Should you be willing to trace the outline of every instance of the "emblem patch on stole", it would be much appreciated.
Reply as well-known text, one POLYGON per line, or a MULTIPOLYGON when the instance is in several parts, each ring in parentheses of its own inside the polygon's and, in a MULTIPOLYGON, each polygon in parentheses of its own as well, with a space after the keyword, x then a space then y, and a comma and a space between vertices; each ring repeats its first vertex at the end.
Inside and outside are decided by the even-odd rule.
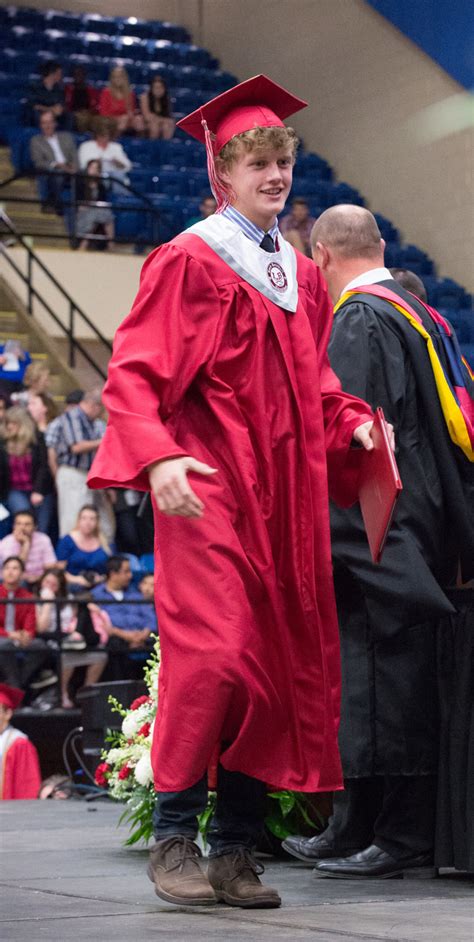
POLYGON ((279 263, 272 261, 267 267, 267 275, 272 286, 279 291, 284 291, 288 287, 288 283, 286 275, 283 269, 279 263))

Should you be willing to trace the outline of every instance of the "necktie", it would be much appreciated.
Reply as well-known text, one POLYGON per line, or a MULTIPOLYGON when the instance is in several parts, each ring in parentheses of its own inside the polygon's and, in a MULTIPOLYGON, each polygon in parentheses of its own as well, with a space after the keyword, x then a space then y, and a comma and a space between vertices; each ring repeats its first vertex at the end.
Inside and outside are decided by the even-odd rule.
MULTIPOLYGON (((10 603, 5 606, 6 609, 5 614, 5 621, 4 628, 7 634, 11 634, 15 629, 15 605, 10 603)), ((14 596, 14 592, 8 592, 8 599, 12 599, 14 596)))
POLYGON ((265 234, 259 246, 267 252, 275 252, 275 246, 274 241, 272 237, 269 233, 265 233, 265 234))

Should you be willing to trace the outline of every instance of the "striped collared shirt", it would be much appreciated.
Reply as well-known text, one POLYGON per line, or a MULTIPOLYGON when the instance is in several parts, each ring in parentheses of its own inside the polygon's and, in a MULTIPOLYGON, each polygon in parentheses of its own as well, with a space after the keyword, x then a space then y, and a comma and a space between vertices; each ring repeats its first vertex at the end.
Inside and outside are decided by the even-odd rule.
POLYGON ((64 465, 86 471, 90 469, 96 451, 74 454, 71 450, 72 445, 85 441, 96 440, 102 438, 105 432, 105 423, 101 420, 91 420, 80 407, 76 407, 65 412, 48 425, 45 436, 47 447, 53 448, 56 452, 58 465, 64 465))
MULTIPOLYGON (((259 245, 266 234, 264 230, 257 226, 241 213, 234 207, 229 205, 223 210, 222 215, 237 224, 247 238, 259 245)), ((278 242, 279 232, 278 222, 267 232, 272 238, 278 251, 278 242)))

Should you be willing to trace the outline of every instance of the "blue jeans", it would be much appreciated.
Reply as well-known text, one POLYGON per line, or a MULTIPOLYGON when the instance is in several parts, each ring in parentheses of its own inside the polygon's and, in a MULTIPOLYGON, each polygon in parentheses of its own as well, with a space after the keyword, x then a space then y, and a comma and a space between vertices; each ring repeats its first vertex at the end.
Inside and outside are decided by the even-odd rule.
MULTIPOLYGON (((207 837, 211 849, 209 856, 214 857, 227 853, 238 847, 245 847, 251 850, 255 845, 263 829, 265 812, 266 785, 260 781, 238 772, 229 772, 219 764, 216 808, 207 837)), ((162 792, 158 794, 153 816, 154 833, 156 841, 180 834, 195 840, 198 829, 197 817, 206 809, 208 795, 207 773, 194 786, 179 792, 162 792)))
POLYGON ((30 492, 11 489, 8 494, 6 505, 11 515, 9 521, 13 526, 13 516, 18 512, 27 510, 34 513, 35 518, 38 530, 44 533, 48 533, 51 525, 54 509, 54 496, 50 494, 45 495, 40 505, 33 507, 30 500, 30 492))

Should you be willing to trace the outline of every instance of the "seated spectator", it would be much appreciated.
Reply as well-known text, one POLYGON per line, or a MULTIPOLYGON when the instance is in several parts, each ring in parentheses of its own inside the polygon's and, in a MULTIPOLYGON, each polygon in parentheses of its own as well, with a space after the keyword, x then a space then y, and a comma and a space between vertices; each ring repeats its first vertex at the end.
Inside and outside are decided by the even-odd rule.
POLYGON ((42 576, 45 570, 57 562, 53 547, 50 538, 45 533, 39 532, 35 529, 35 519, 32 511, 20 511, 14 515, 13 524, 13 532, 0 541, 0 561, 13 556, 19 558, 24 570, 22 580, 30 585, 34 585, 42 576))
POLYGON ((62 192, 68 181, 68 177, 77 170, 77 159, 76 146, 73 136, 67 131, 57 131, 57 124, 54 115, 51 111, 46 110, 41 115, 39 121, 41 133, 32 137, 30 141, 30 154, 32 162, 36 170, 47 171, 46 173, 38 176, 37 181, 39 194, 43 212, 55 212, 62 216, 62 192))
POLYGON ((1 682, 0 687, 0 732, 1 754, 0 799, 5 800, 20 799, 24 800, 37 798, 41 780, 41 774, 38 756, 36 749, 25 734, 10 724, 14 710, 20 706, 24 696, 24 691, 1 682))
POLYGON ((140 107, 147 133, 150 139, 163 139, 168 140, 172 138, 175 130, 175 122, 173 118, 169 93, 164 79, 159 75, 155 75, 150 82, 148 90, 142 93, 140 97, 140 107))
POLYGON ((132 164, 120 143, 111 139, 110 122, 104 119, 97 121, 95 136, 93 140, 85 141, 80 145, 78 153, 79 168, 83 172, 91 160, 100 160, 102 173, 112 176, 119 181, 128 182, 127 172, 131 169, 132 164))
POLYGON ((424 302, 427 302, 427 293, 422 279, 415 273, 405 269, 393 268, 389 270, 393 278, 397 282, 408 291, 415 295, 424 302))
POLYGON ((186 229, 197 223, 202 221, 215 213, 217 204, 215 198, 209 194, 203 197, 199 206, 200 215, 189 219, 186 225, 186 229))
POLYGON ((309 207, 306 201, 299 197, 297 197, 292 200, 290 213, 281 219, 280 224, 280 230, 285 239, 298 250, 309 257, 311 257, 311 244, 310 240, 311 232, 315 219, 309 215, 309 207))
POLYGON ((32 85, 27 100, 27 112, 28 123, 32 125, 38 125, 43 114, 47 112, 52 114, 60 128, 70 128, 71 122, 65 108, 65 97, 62 82, 62 68, 58 62, 51 60, 44 63, 40 69, 40 80, 32 85))
MULTIPOLYGON (((74 703, 70 696, 69 686, 75 670, 81 667, 86 667, 85 680, 86 685, 97 683, 107 663, 108 657, 104 651, 86 651, 86 639, 79 629, 84 623, 84 618, 78 618, 77 605, 68 602, 60 608, 60 628, 64 636, 61 646, 61 704, 64 709, 74 708, 74 703)), ((37 606, 37 628, 39 632, 57 632, 57 621, 56 606, 52 604, 54 599, 67 599, 67 584, 62 570, 51 568, 44 575, 40 582, 38 594, 44 599, 51 600, 37 606)), ((90 604, 86 606, 91 631, 97 635, 95 642, 108 640, 107 628, 111 626, 108 614, 99 611, 96 605, 90 604)))
POLYGON ((82 507, 78 515, 74 529, 59 540, 56 549, 57 560, 65 565, 65 578, 70 587, 90 588, 93 584, 101 582, 106 573, 106 565, 111 556, 112 550, 100 529, 98 512, 94 505, 88 504, 82 507))
POLYGON ((48 396, 53 405, 54 401, 49 394, 51 379, 50 367, 45 363, 40 361, 36 361, 29 364, 24 372, 23 383, 24 389, 17 393, 12 394, 10 398, 13 403, 27 407, 30 396, 41 394, 48 396))
POLYGON ((109 118, 114 121, 116 132, 119 136, 127 132, 140 133, 146 129, 143 117, 138 111, 136 96, 130 85, 127 72, 122 66, 116 66, 110 72, 108 87, 103 89, 100 94, 98 111, 101 116, 109 118))
POLYGON ((136 602, 142 598, 141 593, 130 587, 132 575, 129 560, 120 556, 112 556, 106 563, 106 582, 92 589, 91 596, 99 606, 105 601, 112 602, 116 601, 122 604, 110 604, 106 606, 111 622, 107 649, 113 655, 110 665, 114 679, 126 679, 130 672, 129 654, 138 651, 146 652, 152 648, 154 627, 150 615, 149 606, 137 605, 136 602))
POLYGON ((68 113, 72 115, 74 120, 74 128, 80 133, 91 131, 92 133, 98 110, 99 93, 95 88, 87 83, 86 76, 86 69, 82 66, 75 66, 72 71, 72 82, 66 85, 64 90, 65 94, 65 105, 68 113))
POLYGON ((91 491, 87 485, 87 476, 96 450, 105 431, 105 424, 99 417, 102 412, 101 389, 95 388, 85 393, 79 405, 73 407, 61 415, 48 427, 45 438, 47 447, 55 452, 53 462, 57 468, 56 477, 60 536, 64 536, 72 530, 75 525, 80 509, 87 504, 93 504, 98 510, 102 529, 109 543, 113 540, 115 529, 115 519, 110 498, 106 491, 91 491))
POLYGON ((89 237, 97 232, 99 226, 102 230, 108 241, 99 243, 101 248, 108 248, 114 240, 114 218, 112 210, 107 206, 93 205, 99 202, 107 202, 107 190, 101 179, 101 161, 96 158, 89 160, 85 169, 86 177, 79 177, 77 183, 76 194, 79 206, 77 210, 75 235, 80 240, 79 249, 84 250, 92 246, 94 248, 98 247, 96 240, 90 240, 89 237))
POLYGON ((148 600, 150 602, 150 606, 142 606, 145 610, 145 616, 151 627, 152 632, 156 634, 158 633, 158 627, 155 606, 154 583, 154 576, 152 573, 148 573, 142 577, 138 585, 139 590, 143 598, 148 600))
MULTIPOLYGON (((50 661, 51 655, 44 641, 36 637, 36 617, 34 604, 23 603, 18 605, 12 604, 0 604, 0 674, 4 682, 26 691, 37 673, 50 661)), ((2 566, 2 585, 0 585, 0 599, 29 599, 33 596, 21 586, 25 568, 22 560, 14 555, 5 559, 2 566)), ((35 683, 35 689, 56 683, 57 678, 51 670, 44 670, 44 676, 35 683)))
POLYGON ((26 407, 29 414, 33 420, 37 429, 44 434, 48 426, 58 415, 58 409, 53 399, 45 393, 30 393, 26 407))
POLYGON ((0 344, 0 391, 6 396, 21 389, 26 369, 31 362, 31 357, 29 353, 25 351, 19 341, 10 339, 0 344))
POLYGON ((11 515, 21 511, 32 511, 40 529, 44 534, 48 532, 54 508, 53 481, 48 464, 46 444, 42 432, 35 428, 34 421, 26 410, 20 406, 12 406, 7 410, 5 419, 6 429, 4 438, 0 443, 0 463, 3 469, 0 494, 11 515))
POLYGON ((6 394, 0 391, 0 440, 4 437, 6 429, 5 424, 5 419, 6 413, 8 406, 8 398, 6 394))

